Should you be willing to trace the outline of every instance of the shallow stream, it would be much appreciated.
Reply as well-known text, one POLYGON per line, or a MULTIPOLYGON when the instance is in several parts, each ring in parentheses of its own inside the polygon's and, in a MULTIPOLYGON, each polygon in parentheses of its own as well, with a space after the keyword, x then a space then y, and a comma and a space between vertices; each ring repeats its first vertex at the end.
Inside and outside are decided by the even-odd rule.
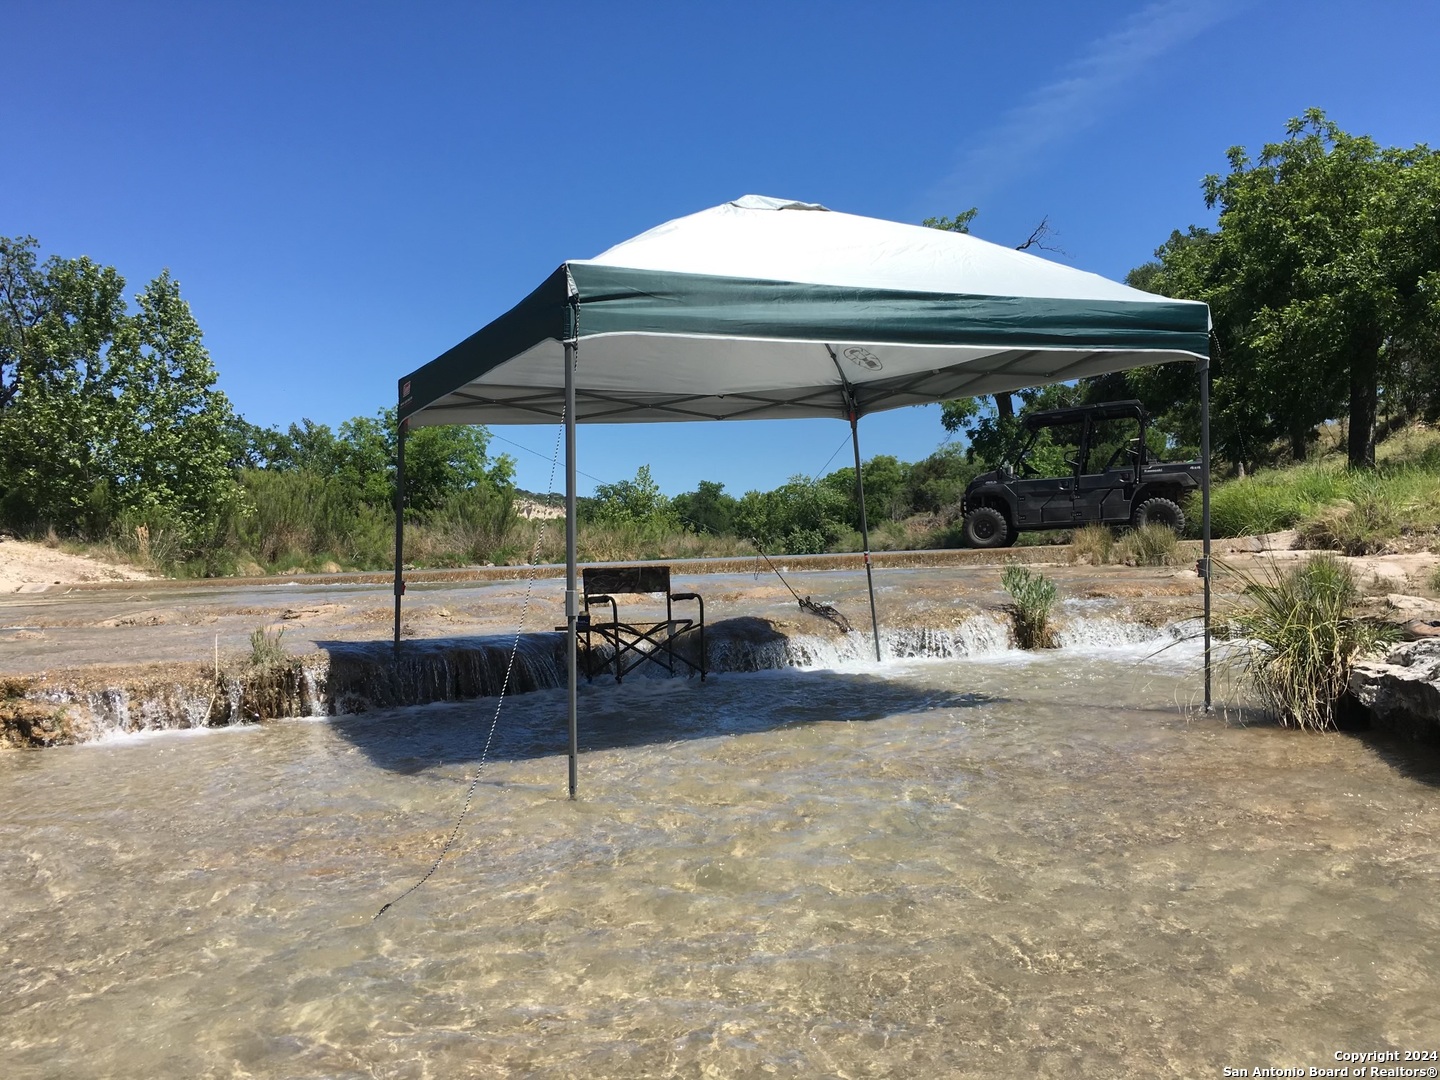
POLYGON ((566 801, 562 690, 512 697, 490 741, 491 700, 257 726, 119 737, 96 744, 0 755, 0 1076, 15 1077, 902 1076, 1220 1076, 1224 1067, 1333 1066, 1335 1052, 1440 1047, 1440 761, 1372 739, 1304 736, 1191 711, 1198 684, 1193 646, 1152 643, 1058 650, 722 675, 707 682, 649 679, 581 686, 580 801, 566 801), (439 872, 378 920, 374 913, 424 874, 453 825, 480 761, 485 762, 468 821, 439 872))

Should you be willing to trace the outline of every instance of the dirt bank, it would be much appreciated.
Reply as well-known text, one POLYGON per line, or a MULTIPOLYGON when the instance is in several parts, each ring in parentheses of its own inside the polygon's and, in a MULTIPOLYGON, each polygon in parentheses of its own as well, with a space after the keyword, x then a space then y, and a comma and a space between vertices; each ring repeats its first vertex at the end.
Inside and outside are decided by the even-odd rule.
POLYGON ((149 579, 151 575, 131 567, 108 562, 92 557, 70 554, 42 544, 0 537, 0 593, 23 593, 44 591, 55 586, 100 582, 117 582, 149 579))

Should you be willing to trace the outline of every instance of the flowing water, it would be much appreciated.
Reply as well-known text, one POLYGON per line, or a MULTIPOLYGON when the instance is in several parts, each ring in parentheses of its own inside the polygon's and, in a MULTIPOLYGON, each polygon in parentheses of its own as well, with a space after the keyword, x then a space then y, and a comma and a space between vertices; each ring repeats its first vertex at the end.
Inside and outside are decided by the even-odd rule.
POLYGON ((581 685, 580 801, 566 801, 562 691, 542 690, 507 700, 492 741, 493 701, 450 703, 257 726, 119 737, 88 745, 0 755, 0 1077, 914 1076, 1218 1076, 1230 1068, 1335 1066, 1335 1052, 1435 1049, 1440 1038, 1440 791, 1436 759, 1371 739, 1302 736, 1189 711, 1197 689, 1193 645, 1072 643, 1063 651, 1028 656, 993 642, 960 658, 861 662, 814 654, 811 669, 581 685), (437 874, 376 921, 375 912, 415 882, 435 858, 484 760, 470 815, 437 874))

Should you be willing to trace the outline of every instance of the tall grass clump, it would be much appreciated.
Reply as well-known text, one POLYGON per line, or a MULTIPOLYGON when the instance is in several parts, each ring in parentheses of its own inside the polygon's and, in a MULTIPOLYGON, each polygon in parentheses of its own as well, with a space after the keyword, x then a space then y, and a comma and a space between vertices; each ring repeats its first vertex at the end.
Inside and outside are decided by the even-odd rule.
POLYGON ((236 517, 230 544, 250 554, 266 567, 278 569, 300 567, 332 557, 344 564, 365 567, 383 567, 393 552, 393 518, 388 510, 363 504, 339 477, 323 476, 303 470, 282 471, 247 470, 241 477, 249 512, 236 517))
POLYGON ((1321 731, 1334 727, 1336 705, 1345 692, 1354 661, 1396 638, 1395 630, 1359 617, 1353 611, 1359 592, 1352 572, 1331 556, 1320 554, 1286 571, 1273 566, 1261 575, 1238 574, 1250 603, 1229 619, 1230 635, 1240 639, 1236 663, 1266 709, 1284 726, 1321 731))
POLYGON ((1128 565, 1145 566, 1165 566, 1174 565, 1179 561, 1177 536, 1169 527, 1159 524, 1147 524, 1141 528, 1127 533, 1116 546, 1120 559, 1128 565))
POLYGON ((1108 526, 1097 524, 1090 524, 1078 529, 1071 536, 1071 552, 1076 561, 1087 557, 1091 565, 1099 566, 1105 564, 1110 558, 1115 542, 1114 534, 1108 526))
MULTIPOLYGON (((1212 492, 1212 534, 1223 537, 1259 534, 1294 528, 1300 532, 1302 543, 1354 555, 1385 551, 1401 534, 1440 528, 1440 455, 1428 451, 1413 462, 1389 462, 1375 469, 1348 469, 1326 462, 1267 472, 1217 485, 1212 492)), ((1188 503, 1198 521, 1199 494, 1188 503)))
POLYGON ((286 654, 282 643, 284 628, 279 629, 272 633, 260 626, 250 634, 251 653, 248 666, 256 670, 269 670, 280 666, 286 659, 286 654))
POLYGON ((1050 648, 1054 646, 1054 632, 1050 624, 1051 613, 1057 598, 1057 589, 1055 583, 1043 575, 1018 564, 1012 563, 1006 566, 1002 574, 1002 585, 1012 598, 1010 613, 1018 646, 1024 649, 1050 648))
POLYGON ((514 498, 509 492, 474 488, 453 495, 410 529, 409 552, 416 562, 432 566, 471 565, 496 560, 496 556, 510 553, 513 549, 512 538, 519 520, 514 511, 514 498))

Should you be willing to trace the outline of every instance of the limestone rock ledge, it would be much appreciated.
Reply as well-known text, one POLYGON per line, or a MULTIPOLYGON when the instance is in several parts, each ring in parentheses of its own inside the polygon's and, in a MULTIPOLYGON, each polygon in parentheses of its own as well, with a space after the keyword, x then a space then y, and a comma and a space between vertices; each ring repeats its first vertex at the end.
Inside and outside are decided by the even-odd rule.
POLYGON ((1362 662, 1354 666, 1348 687, 1355 700, 1367 710, 1374 728, 1393 732, 1412 739, 1440 743, 1440 638, 1427 638, 1394 646, 1381 661, 1362 662))

